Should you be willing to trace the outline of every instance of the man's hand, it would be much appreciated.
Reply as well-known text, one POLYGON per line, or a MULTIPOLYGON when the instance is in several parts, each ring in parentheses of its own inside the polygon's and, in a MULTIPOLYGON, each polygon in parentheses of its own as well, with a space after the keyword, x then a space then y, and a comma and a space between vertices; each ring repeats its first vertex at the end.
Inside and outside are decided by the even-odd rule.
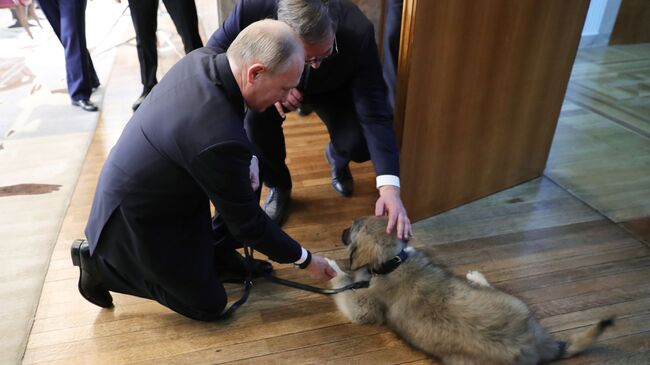
POLYGON ((387 213, 388 215, 388 224, 386 230, 386 234, 391 234, 394 228, 397 227, 397 238, 403 240, 408 240, 412 235, 412 231, 411 224, 400 197, 400 190, 398 187, 391 185, 384 185, 379 188, 380 197, 378 199, 375 206, 375 216, 381 216, 387 213))
POLYGON ((259 163, 257 158, 254 154, 251 159, 250 165, 249 168, 249 177, 251 182, 251 186, 254 192, 258 190, 260 186, 259 173, 259 163))
POLYGON ((321 256, 312 254, 312 258, 310 263, 305 269, 311 276, 320 281, 329 281, 337 275, 336 271, 331 267, 327 261, 327 259, 321 256))
POLYGON ((290 111, 294 111, 301 106, 303 99, 302 93, 295 88, 292 88, 289 92, 286 98, 282 103, 283 107, 290 111))
POLYGON ((303 97, 301 92, 294 88, 292 88, 289 92, 285 100, 281 102, 276 102, 274 105, 279 115, 284 119, 286 118, 286 114, 283 109, 290 111, 294 111, 301 106, 302 101, 303 97))

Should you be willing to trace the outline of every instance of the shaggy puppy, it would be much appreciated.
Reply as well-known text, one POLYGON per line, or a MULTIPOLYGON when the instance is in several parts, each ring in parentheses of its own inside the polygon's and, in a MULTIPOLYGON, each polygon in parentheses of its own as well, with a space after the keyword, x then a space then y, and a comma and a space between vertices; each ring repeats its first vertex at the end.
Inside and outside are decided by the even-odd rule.
POLYGON ((361 280, 370 280, 370 288, 344 292, 334 296, 338 308, 355 323, 385 324, 413 346, 442 359, 446 365, 469 364, 536 364, 540 362, 571 356, 585 349, 609 326, 614 323, 612 319, 604 320, 586 331, 574 335, 564 341, 556 340, 542 327, 522 301, 490 286, 480 272, 470 272, 467 276, 469 282, 455 277, 429 258, 392 236, 385 234, 386 217, 364 217, 354 221, 352 227, 344 231, 343 238, 350 255, 350 274, 343 272, 334 261, 330 262, 339 274, 332 280, 331 287, 339 287, 361 280))

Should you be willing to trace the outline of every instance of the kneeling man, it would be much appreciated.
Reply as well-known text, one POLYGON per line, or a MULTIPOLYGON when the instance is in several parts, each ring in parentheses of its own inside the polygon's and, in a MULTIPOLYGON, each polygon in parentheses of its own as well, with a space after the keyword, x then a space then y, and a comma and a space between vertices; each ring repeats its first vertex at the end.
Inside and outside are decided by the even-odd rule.
MULTIPOLYGON (((288 25, 273 20, 264 20, 252 24, 239 34, 227 52, 220 54, 209 48, 200 48, 187 55, 169 71, 129 121, 103 167, 86 230, 87 242, 76 241, 72 248, 73 263, 80 267, 79 290, 86 299, 102 307, 112 307, 111 291, 152 299, 181 314, 194 319, 207 321, 217 319, 228 301, 222 282, 243 281, 244 262, 235 249, 244 244, 267 255, 271 260, 282 263, 294 263, 319 279, 328 280, 336 274, 324 258, 310 253, 284 232, 259 208, 257 162, 243 125, 246 109, 261 111, 287 97, 288 92, 299 83, 304 63, 304 51, 298 38, 288 25), (217 214, 211 216, 210 201, 214 204, 217 214)), ((268 262, 256 260, 257 270, 270 272, 272 268, 268 262)))

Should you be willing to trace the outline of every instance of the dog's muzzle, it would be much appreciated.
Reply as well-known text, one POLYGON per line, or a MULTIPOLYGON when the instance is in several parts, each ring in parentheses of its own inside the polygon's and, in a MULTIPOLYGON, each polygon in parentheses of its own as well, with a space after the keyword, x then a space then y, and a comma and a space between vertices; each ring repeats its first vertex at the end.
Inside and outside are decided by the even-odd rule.
POLYGON ((341 239, 343 244, 347 246, 348 245, 350 244, 350 228, 347 228, 343 230, 341 239))

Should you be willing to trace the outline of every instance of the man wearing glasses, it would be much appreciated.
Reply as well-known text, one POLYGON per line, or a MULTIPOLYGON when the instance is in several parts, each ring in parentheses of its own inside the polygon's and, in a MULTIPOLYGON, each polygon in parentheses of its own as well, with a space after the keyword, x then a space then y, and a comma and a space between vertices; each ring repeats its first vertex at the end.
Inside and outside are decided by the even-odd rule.
POLYGON ((262 112, 248 111, 245 120, 248 135, 258 149, 265 183, 270 190, 263 210, 279 224, 286 218, 292 185, 290 172, 285 162, 286 149, 282 126, 286 113, 305 105, 314 110, 326 125, 330 135, 330 142, 325 149, 325 156, 332 170, 332 186, 339 195, 348 196, 353 193, 353 180, 349 167, 349 161, 360 162, 372 160, 377 177, 376 181, 379 194, 375 210, 376 215, 389 214, 387 232, 397 231, 398 239, 408 238, 411 233, 411 224, 400 197, 399 182, 399 157, 390 108, 387 103, 387 93, 374 36, 373 26, 357 6, 347 0, 240 0, 231 14, 209 40, 206 46, 225 50, 241 30, 254 21, 267 18, 278 19, 288 24, 300 37, 305 50, 305 67, 300 84, 290 91, 288 99, 262 112))

